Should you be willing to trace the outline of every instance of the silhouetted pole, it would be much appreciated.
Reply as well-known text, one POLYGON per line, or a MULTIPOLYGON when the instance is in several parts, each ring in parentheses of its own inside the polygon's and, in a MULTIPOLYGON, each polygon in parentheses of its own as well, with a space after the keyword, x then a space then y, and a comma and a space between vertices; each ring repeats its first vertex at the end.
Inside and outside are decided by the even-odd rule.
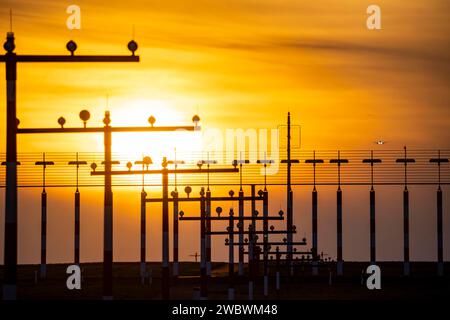
POLYGON ((42 161, 35 162, 35 165, 39 165, 43 167, 42 175, 43 187, 41 195, 41 253, 40 276, 41 280, 46 278, 46 259, 47 237, 47 195, 45 187, 46 187, 46 167, 49 165, 54 165, 54 162, 50 161, 46 161, 45 154, 44 152, 42 161))
POLYGON ((337 275, 339 276, 343 275, 343 249, 342 228, 342 190, 339 188, 337 191, 337 275))
POLYGON ((144 189, 141 190, 141 194, 140 196, 141 200, 140 221, 140 272, 142 283, 146 277, 147 268, 146 267, 146 202, 145 200, 147 196, 147 194, 144 189))
POLYGON ((404 275, 407 276, 410 274, 409 243, 409 192, 407 188, 405 186, 405 189, 403 193, 403 199, 404 227, 404 275))
POLYGON ((206 220, 205 197, 205 192, 203 187, 200 193, 201 200, 200 201, 200 227, 201 241, 200 245, 201 249, 200 258, 201 262, 200 271, 201 282, 200 291, 200 300, 207 300, 207 278, 206 255, 206 220))
MULTIPOLYGON (((209 185, 208 185, 206 193, 205 206, 206 226, 206 231, 211 231, 211 220, 209 219, 211 216, 211 192, 209 189, 209 185)), ((211 276, 212 267, 211 260, 211 236, 212 235, 208 234, 205 236, 206 244, 205 242, 206 248, 206 266, 207 276, 211 276)))
POLYGON ((112 179, 111 173, 112 167, 112 157, 111 152, 112 140, 110 122, 110 115, 109 111, 106 111, 103 121, 104 125, 104 168, 105 172, 104 177, 104 248, 103 271, 103 275, 104 279, 103 284, 103 300, 111 300, 113 297, 113 222, 113 206, 112 179))
MULTIPOLYGON (((140 206, 140 238, 140 273, 142 285, 144 283, 147 275, 146 258, 146 200, 147 194, 145 191, 145 176, 146 175, 142 174, 142 186, 140 198, 141 201, 140 206)), ((135 164, 139 164, 142 165, 142 172, 146 166, 148 171, 148 166, 152 163, 152 159, 146 155, 141 161, 135 161, 135 164)), ((128 169, 131 170, 131 163, 128 169)))
POLYGON ((313 180, 312 203, 312 253, 313 257, 312 266, 312 275, 318 275, 318 219, 318 195, 316 187, 316 164, 325 162, 321 159, 315 159, 315 151, 313 151, 313 159, 306 160, 305 163, 309 163, 313 164, 313 180))
POLYGON ((44 187, 41 194, 41 255, 40 274, 40 278, 45 280, 46 276, 46 258, 47 236, 47 194, 44 187))
POLYGON ((318 245, 318 224, 317 220, 318 210, 318 196, 317 191, 315 185, 314 188, 312 192, 312 240, 313 262, 313 267, 312 271, 313 275, 317 275, 318 273, 317 257, 318 245))
POLYGON ((443 277, 444 273, 443 250, 443 210, 442 191, 440 185, 437 191, 437 246, 438 268, 438 275, 443 277))
POLYGON ((268 208, 268 192, 266 188, 263 193, 263 218, 264 216, 263 225, 263 240, 264 270, 264 296, 267 297, 268 295, 268 261, 268 255, 269 249, 268 240, 268 230, 269 232, 268 225, 268 213, 269 215, 268 208))
POLYGON ((438 152, 438 158, 430 159, 430 163, 437 163, 438 167, 438 178, 437 201, 437 272, 439 276, 444 276, 443 246, 443 204, 441 184, 441 163, 448 163, 449 161, 448 159, 444 159, 440 157, 440 149, 438 152))
MULTIPOLYGON (((277 295, 279 295, 280 287, 280 251, 278 245, 276 248, 276 289, 277 295)), ((290 262, 293 259, 289 259, 290 262)))
MULTIPOLYGON (((238 196, 239 197, 238 201, 239 213, 238 227, 239 235, 238 240, 239 238, 239 259, 238 272, 239 276, 243 276, 244 274, 244 224, 244 220, 242 219, 244 216, 244 193, 241 185, 238 196)), ((239 171, 242 172, 242 169, 239 171)))
POLYGON ((293 276, 293 245, 292 247, 293 239, 293 233, 291 232, 293 227, 293 195, 291 173, 291 169, 292 163, 299 163, 299 160, 295 159, 291 159, 291 125, 290 112, 288 113, 287 130, 287 159, 280 161, 287 164, 287 196, 286 200, 287 204, 287 217, 286 222, 287 228, 287 233, 286 237, 287 241, 287 259, 289 271, 289 275, 293 276))
POLYGON ((175 278, 179 276, 179 222, 178 218, 179 214, 179 206, 178 197, 179 195, 177 190, 172 191, 173 203, 173 275, 175 278))
POLYGON ((251 224, 249 227, 249 253, 248 257, 249 263, 249 272, 248 295, 248 299, 253 300, 254 287, 255 267, 255 258, 254 251, 255 241, 254 236, 252 231, 256 229, 256 200, 255 202, 256 192, 255 186, 253 183, 251 186, 251 198, 252 196, 251 205, 251 218, 252 216, 251 224))
POLYGON ((75 213, 74 240, 74 263, 78 265, 79 263, 80 265, 80 193, 78 189, 77 189, 75 193, 75 213))
POLYGON ((3 300, 15 300, 17 292, 17 141, 16 132, 18 124, 16 113, 16 82, 17 76, 16 74, 17 66, 16 54, 13 52, 15 47, 14 40, 14 33, 8 32, 6 41, 4 47, 7 52, 4 57, 6 68, 6 76, 7 88, 6 92, 7 102, 6 130, 7 138, 6 163, 6 180, 5 203, 4 266, 4 273, 3 296, 3 300))
POLYGON ((410 242, 409 231, 409 192, 407 186, 407 167, 408 163, 413 163, 416 161, 411 158, 407 158, 407 151, 405 146, 404 149, 404 158, 398 159, 395 162, 404 164, 404 180, 403 203, 403 214, 404 246, 404 261, 403 276, 410 276, 410 267, 409 246, 410 242))
MULTIPOLYGON (((239 182, 240 187, 238 195, 238 218, 239 218, 237 226, 238 226, 239 237, 238 239, 239 243, 238 250, 238 257, 239 261, 238 268, 238 272, 239 276, 244 276, 244 219, 243 221, 244 213, 244 200, 243 183, 242 185, 243 179, 243 164, 249 163, 249 160, 242 160, 242 152, 240 152, 240 160, 233 160, 233 166, 236 167, 239 163, 239 170, 240 184, 239 182)), ((249 256, 249 267, 250 269, 250 262, 251 258, 249 256)))
POLYGON ((370 264, 372 265, 376 264, 376 224, 375 226, 376 220, 375 221, 376 214, 375 201, 374 178, 374 163, 382 163, 381 159, 373 159, 373 151, 371 151, 371 159, 363 159, 362 163, 369 163, 371 167, 371 178, 370 201, 370 264))
MULTIPOLYGON (((266 158, 266 152, 263 160, 257 160, 257 163, 264 164, 264 191, 259 190, 258 194, 263 197, 263 263, 264 269, 263 288, 264 296, 267 297, 268 295, 268 257, 269 253, 268 238, 269 233, 268 226, 268 202, 267 179, 267 164, 274 163, 274 160, 269 159, 268 161, 266 158)), ((256 256, 259 258, 259 251, 256 256)))
POLYGON ((376 264, 376 205, 375 196, 376 196, 374 188, 372 187, 370 191, 370 261, 371 265, 376 264))
POLYGON ((67 164, 76 166, 76 189, 75 193, 74 214, 74 263, 78 265, 80 264, 80 203, 79 180, 79 169, 80 165, 87 165, 87 161, 79 161, 78 154, 76 152, 76 161, 71 161, 67 164))
POLYGON ((176 155, 176 148, 175 151, 175 159, 166 162, 169 164, 174 164, 174 180, 175 184, 174 189, 171 193, 173 205, 173 267, 172 272, 174 279, 177 279, 179 275, 179 203, 178 199, 179 195, 177 188, 177 172, 178 164, 184 164, 185 162, 181 160, 177 160, 176 155))
MULTIPOLYGON (((255 269, 254 242, 254 237, 253 233, 254 227, 253 223, 248 226, 249 234, 248 233, 249 239, 249 245, 248 252, 249 252, 248 256, 249 262, 249 270, 248 295, 248 300, 253 300, 254 288, 255 269)), ((252 219, 254 218, 252 215, 252 219)))
POLYGON ((338 151, 338 158, 330 160, 330 163, 334 163, 337 164, 338 172, 338 187, 336 196, 337 204, 337 275, 339 276, 343 275, 343 250, 342 217, 342 201, 341 178, 341 163, 348 163, 348 159, 340 159, 340 151, 338 151))
POLYGON ((230 208, 229 215, 229 224, 227 229, 228 229, 229 234, 228 238, 229 248, 229 273, 228 271, 229 278, 228 299, 229 300, 235 300, 234 277, 234 225, 234 221, 233 217, 234 213, 232 208, 230 208))
MULTIPOLYGON (((205 204, 206 230, 210 232, 211 226, 211 220, 209 219, 211 216, 211 202, 210 179, 209 175, 210 171, 210 164, 214 164, 218 161, 209 159, 209 152, 207 160, 200 160, 198 164, 200 170, 203 164, 207 164, 207 186, 205 204)), ((211 250, 211 236, 208 232, 205 237, 206 272, 207 276, 211 276, 212 266, 211 259, 212 261, 211 250)))
MULTIPOLYGON (((287 230, 290 231, 292 230, 293 222, 293 197, 291 183, 291 125, 290 112, 288 112, 287 131, 287 216, 286 214, 287 220, 287 230)), ((288 232, 286 236, 287 238, 288 264, 289 272, 292 277, 293 273, 292 257, 293 258, 292 252, 293 248, 292 244, 293 240, 293 233, 288 232)))
POLYGON ((14 37, 14 32, 8 32, 4 48, 7 52, 4 56, 0 56, 0 62, 5 62, 6 69, 7 95, 7 106, 6 125, 7 129, 6 154, 6 177, 5 208, 4 274, 3 291, 3 300, 15 300, 17 293, 17 137, 19 121, 16 114, 16 93, 17 63, 22 62, 125 62, 138 62, 140 57, 133 54, 137 49, 137 43, 131 40, 128 45, 128 49, 132 52, 131 56, 75 56, 76 44, 72 41, 68 42, 66 47, 71 52, 71 56, 55 55, 17 55, 13 52, 15 48, 14 37))
POLYGON ((161 284, 162 300, 170 300, 170 282, 169 259, 169 214, 168 191, 168 177, 167 160, 164 156, 162 163, 162 188, 163 186, 162 195, 163 200, 162 205, 162 232, 163 236, 162 257, 162 275, 161 284))

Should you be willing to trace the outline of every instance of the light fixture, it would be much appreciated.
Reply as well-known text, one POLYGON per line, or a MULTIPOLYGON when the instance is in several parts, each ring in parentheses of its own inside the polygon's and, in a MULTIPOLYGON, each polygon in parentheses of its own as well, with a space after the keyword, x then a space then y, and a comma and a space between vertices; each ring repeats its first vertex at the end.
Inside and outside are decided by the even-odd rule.
POLYGON ((127 162, 126 167, 127 165, 128 170, 131 171, 132 165, 132 163, 131 162, 127 162))
POLYGON ((62 128, 63 128, 65 123, 66 123, 66 121, 64 117, 60 117, 59 119, 58 117, 58 123, 61 127, 62 128))
POLYGON ((82 110, 79 114, 80 119, 83 121, 84 128, 86 128, 87 122, 90 118, 90 114, 88 110, 82 110))
POLYGON ((195 127, 197 128, 200 121, 200 117, 198 115, 194 115, 192 119, 193 122, 195 127))
POLYGON ((109 111, 105 111, 105 116, 103 120, 103 123, 106 125, 104 126, 108 126, 111 122, 110 117, 110 113, 109 111))
POLYGON ((138 48, 138 44, 133 40, 131 40, 128 44, 127 46, 130 51, 131 51, 133 56, 135 55, 135 52, 138 48))
POLYGON ((153 163, 151 157, 147 156, 146 155, 143 159, 144 164, 148 166, 149 165, 153 163))
POLYGON ((15 48, 14 39, 14 34, 12 32, 8 32, 7 35, 7 40, 4 44, 3 46, 5 50, 9 53, 13 52, 15 48))
POLYGON ((77 46, 77 44, 72 40, 70 40, 66 45, 67 50, 70 52, 73 57, 75 50, 76 52, 77 46))
POLYGON ((184 190, 187 195, 188 199, 191 192, 192 192, 192 188, 190 186, 186 186, 184 190))
POLYGON ((152 127, 153 127, 156 120, 154 116, 150 116, 148 119, 148 121, 151 126, 152 127))

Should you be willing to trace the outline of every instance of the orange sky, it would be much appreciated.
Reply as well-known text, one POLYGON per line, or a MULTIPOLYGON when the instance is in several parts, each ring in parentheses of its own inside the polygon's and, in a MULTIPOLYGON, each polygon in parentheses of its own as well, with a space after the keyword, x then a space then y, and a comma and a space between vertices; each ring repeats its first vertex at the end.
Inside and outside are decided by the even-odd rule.
MULTIPOLYGON (((241 1, 198 1, 194 4, 184 1, 75 1, 81 8, 82 30, 68 30, 65 26, 67 1, 7 1, 1 0, 0 30, 8 31, 8 9, 13 8, 17 53, 66 53, 65 44, 70 38, 78 42, 78 54, 104 53, 127 54, 126 44, 131 38, 133 24, 141 58, 140 64, 91 65, 87 64, 22 65, 18 69, 18 113, 23 126, 55 126, 57 117, 64 115, 70 124, 78 125, 78 111, 87 107, 93 115, 92 125, 100 123, 105 109, 107 94, 114 124, 146 124, 147 114, 153 113, 160 123, 189 123, 192 115, 198 111, 205 127, 232 128, 272 128, 285 121, 285 111, 293 111, 295 122, 302 125, 302 148, 371 148, 373 140, 384 139, 389 141, 389 147, 448 147, 450 139, 448 97, 450 54, 448 36, 449 5, 447 1, 377 1, 382 10, 382 31, 368 31, 365 24, 368 1, 241 1)), ((25 151, 61 149, 61 139, 41 139, 20 138, 20 150, 25 151)), ((74 149, 92 150, 93 137, 88 137, 82 146, 76 137, 68 137, 75 140, 74 149)), ((4 89, 0 94, 0 101, 4 101, 4 89)), ((4 113, 0 113, 0 122, 4 123, 4 113)))
MULTIPOLYGON (((18 114, 22 127, 57 126, 57 117, 65 116, 68 126, 81 125, 77 115, 81 109, 88 108, 93 116, 90 125, 100 125, 105 108, 111 109, 112 125, 146 125, 148 115, 153 114, 160 124, 189 124, 193 114, 199 113, 204 128, 275 128, 284 122, 288 109, 293 113, 295 123, 302 125, 302 149, 375 148, 374 141, 380 139, 388 140, 390 150, 407 145, 414 148, 450 148, 450 111, 448 107, 450 78, 449 2, 444 0, 414 1, 399 0, 377 1, 382 11, 382 31, 369 31, 366 27, 366 8, 372 1, 349 0, 341 1, 256 0, 196 1, 166 0, 94 1, 0 0, 0 29, 5 35, 9 28, 9 8, 13 10, 13 27, 16 38, 16 53, 33 54, 66 54, 65 43, 72 38, 78 45, 77 54, 128 54, 126 44, 131 38, 133 24, 141 62, 136 64, 64 64, 20 65, 18 71, 18 114), (81 7, 82 30, 66 29, 66 7, 73 3, 81 7)), ((101 141, 93 136, 79 137, 75 136, 61 137, 19 137, 19 152, 38 151, 100 151, 101 141)), ((0 113, 0 149, 5 150, 5 111, 0 113)), ((128 138, 115 138, 114 149, 120 151, 129 144, 128 138)), ((5 90, 0 90, 1 107, 5 110, 5 90)), ((4 79, 4 68, 0 68, 0 78, 4 79)))

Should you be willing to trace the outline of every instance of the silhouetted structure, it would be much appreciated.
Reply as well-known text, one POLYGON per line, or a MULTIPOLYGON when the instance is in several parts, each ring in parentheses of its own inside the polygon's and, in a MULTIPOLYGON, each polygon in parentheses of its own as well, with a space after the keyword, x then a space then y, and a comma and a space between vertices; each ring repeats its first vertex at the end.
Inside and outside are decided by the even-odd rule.
MULTIPOLYGON (((14 51, 15 47, 14 38, 14 34, 12 31, 7 33, 7 37, 4 46, 6 53, 4 56, 0 56, 0 61, 5 62, 6 68, 7 94, 7 114, 6 118, 7 124, 7 152, 6 167, 7 171, 5 211, 5 251, 4 256, 5 272, 5 276, 3 288, 3 299, 10 300, 16 298, 17 276, 17 140, 16 136, 19 131, 18 127, 19 123, 16 113, 16 90, 17 68, 17 63, 66 62, 138 62, 140 57, 133 55, 137 48, 137 44, 133 40, 128 43, 128 47, 132 54, 131 56, 74 56, 77 46, 74 41, 69 41, 66 47, 70 52, 70 56, 54 55, 17 55, 14 51)), ((112 291, 109 287, 105 289, 106 297, 112 296, 112 291)), ((105 226, 113 225, 106 222, 105 226)), ((63 128, 62 121, 58 121, 63 128)))

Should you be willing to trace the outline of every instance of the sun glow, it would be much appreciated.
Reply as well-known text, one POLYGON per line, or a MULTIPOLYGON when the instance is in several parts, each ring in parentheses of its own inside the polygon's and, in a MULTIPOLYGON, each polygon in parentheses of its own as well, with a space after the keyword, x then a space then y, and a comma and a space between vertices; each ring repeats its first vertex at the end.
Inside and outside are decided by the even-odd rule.
MULTIPOLYGON (((172 160, 175 156, 175 149, 180 158, 184 154, 201 152, 203 143, 201 133, 197 131, 192 132, 182 131, 174 131, 176 132, 132 133, 119 133, 113 134, 112 141, 112 151, 129 161, 133 162, 137 160, 141 160, 143 156, 150 156, 155 164, 158 168, 164 156, 172 160)), ((192 120, 192 115, 188 116, 185 112, 181 112, 164 100, 153 100, 139 99, 120 103, 118 107, 112 106, 110 109, 113 116, 111 126, 150 126, 148 119, 152 115, 156 120, 154 126, 188 126, 193 125, 192 120)), ((97 136, 97 142, 98 150, 103 152, 103 137, 97 136)))

